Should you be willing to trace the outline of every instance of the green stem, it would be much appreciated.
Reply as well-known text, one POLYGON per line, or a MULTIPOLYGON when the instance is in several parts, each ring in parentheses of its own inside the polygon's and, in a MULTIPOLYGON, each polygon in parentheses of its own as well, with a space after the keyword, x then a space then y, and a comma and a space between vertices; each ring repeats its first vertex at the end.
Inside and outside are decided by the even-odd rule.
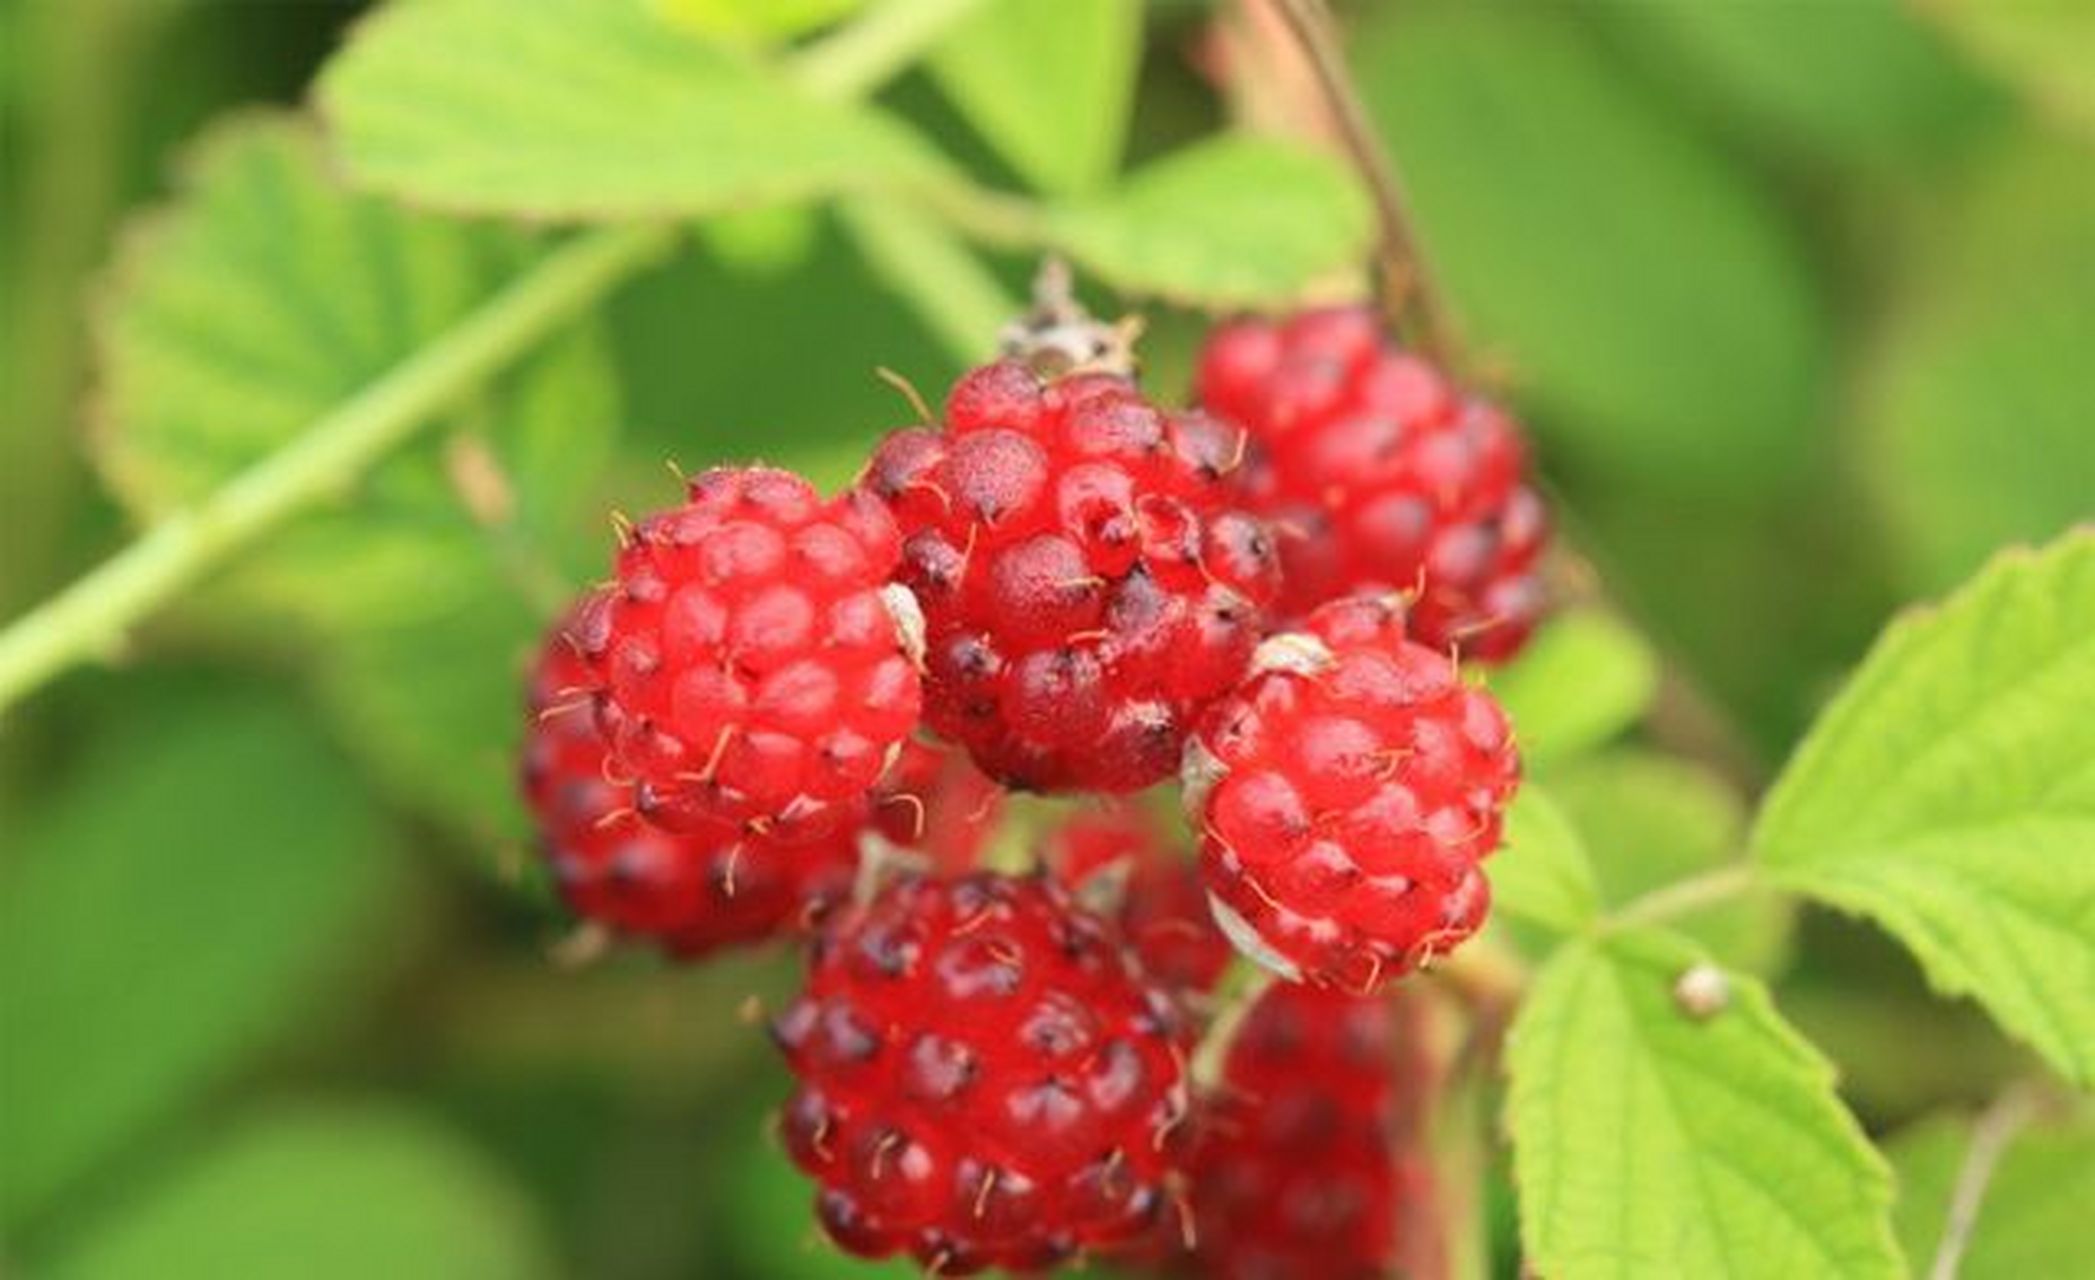
POLYGON ((869 196, 847 201, 838 206, 843 223, 877 273, 922 319, 954 359, 971 364, 983 359, 993 349, 997 332, 1022 309, 1003 286, 947 224, 916 207, 891 198, 869 196))
POLYGON ((860 98, 878 89, 926 51, 955 22, 979 4, 982 0, 906 0, 881 6, 839 32, 809 47, 795 59, 794 78, 804 91, 816 96, 834 99, 860 98))
POLYGON ((1661 887, 1631 901, 1609 915, 1604 924, 1611 928, 1661 923, 1740 896, 1759 886, 1756 869, 1749 863, 1735 863, 1661 887))
MULTIPOLYGON (((565 322, 673 247, 676 232, 669 224, 611 227, 577 236, 477 309, 463 323, 315 422, 283 448, 237 475, 197 507, 168 516, 132 544, 0 632, 0 713, 53 676, 94 656, 117 653, 138 621, 298 514, 344 492, 372 466, 565 322)), ((978 0, 889 0, 852 25, 803 51, 787 71, 811 95, 838 98, 868 93, 905 66, 978 0)))
POLYGON ((200 506, 168 516, 140 539, 0 634, 0 711, 59 671, 90 656, 116 652, 138 618, 217 568, 234 553, 296 514, 341 493, 432 419, 673 243, 673 229, 653 224, 591 232, 567 243, 449 332, 319 420, 289 444, 233 478, 200 506))
POLYGON ((1274 974, 1245 955, 1236 954, 1216 985, 1214 996, 1214 1013, 1189 1065, 1188 1077, 1197 1095, 1211 1091, 1221 1083, 1230 1048, 1248 1015, 1268 988, 1277 980, 1274 974))

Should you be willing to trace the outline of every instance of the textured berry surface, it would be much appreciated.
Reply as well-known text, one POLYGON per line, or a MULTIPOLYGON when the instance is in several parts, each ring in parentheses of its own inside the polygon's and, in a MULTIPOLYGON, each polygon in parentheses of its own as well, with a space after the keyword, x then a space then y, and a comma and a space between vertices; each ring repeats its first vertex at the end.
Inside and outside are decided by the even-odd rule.
POLYGON ((875 783, 919 716, 920 688, 906 633, 880 590, 899 552, 896 529, 881 505, 855 494, 826 504, 799 476, 766 468, 722 468, 693 479, 685 505, 650 516, 629 530, 618 558, 617 579, 585 608, 573 631, 597 679, 596 714, 619 776, 632 779, 641 813, 668 828, 709 833, 725 822, 753 831, 796 827, 810 836, 847 818, 875 783))
POLYGON ((803 995, 774 1021, 774 1033, 799 1084, 780 1123, 791 1157, 818 1182, 817 1214, 831 1236, 849 1252, 874 1257, 906 1252, 942 1274, 1045 1267, 1087 1249, 1109 1247, 1139 1237, 1158 1219, 1186 1099, 1170 1004, 1127 960, 1109 926, 1079 909, 1049 881, 977 875, 955 881, 903 880, 817 941, 803 995))
POLYGON ((1213 924, 1195 858, 1162 831, 1158 822, 1138 806, 1120 803, 1077 812, 1051 832, 1042 851, 1043 862, 1083 901, 1094 895, 1111 904, 1112 914, 1146 973, 1175 993, 1202 993, 1211 989, 1234 954, 1228 941, 1213 924))
POLYGON ((1295 1280, 1296 1276, 1359 1280, 1387 1275, 1395 1258, 1403 1179, 1398 1152, 1394 1019, 1386 1000, 1278 982, 1261 997, 1230 1044, 1220 1089, 1205 1111, 1189 1162, 1197 1271, 1234 1280, 1295 1280))
POLYGON ((1518 783, 1518 760, 1504 715, 1490 695, 1465 685, 1447 654, 1405 641, 1401 601, 1358 598, 1325 605, 1310 616, 1303 631, 1267 640, 1246 683, 1212 710, 1187 752, 1185 798, 1190 819, 1202 833, 1202 866, 1219 921, 1235 942, 1272 967, 1316 983, 1365 990, 1457 945, 1482 923, 1490 892, 1478 863, 1499 843, 1503 810, 1518 783))
POLYGON ((892 846, 922 855, 929 870, 942 875, 957 875, 975 867, 1002 817, 1005 792, 976 768, 964 752, 912 738, 905 740, 901 752, 876 789, 874 797, 873 829, 892 846))
POLYGON ((955 384, 940 429, 910 428, 889 436, 868 467, 863 486, 889 504, 904 532, 901 577, 921 603, 927 624, 926 717, 935 732, 965 746, 985 772, 1011 785, 1040 790, 1135 790, 1167 777, 1196 714, 1241 675, 1277 588, 1277 556, 1263 522, 1235 508, 1235 488, 1223 479, 1236 463, 1242 437, 1201 415, 1166 415, 1120 378, 1087 373, 1045 383, 1023 364, 1007 361, 980 367, 955 384))
POLYGON ((609 780, 605 747, 591 710, 593 678, 563 628, 556 628, 542 647, 530 684, 522 786, 560 892, 575 914, 627 935, 653 938, 673 953, 686 956, 799 930, 818 918, 848 891, 856 865, 855 830, 846 823, 799 842, 748 833, 731 822, 678 834, 661 829, 636 813, 631 788, 609 780))
POLYGON ((1218 328, 1201 354, 1195 395, 1205 408, 1248 432, 1252 443, 1242 481, 1254 507, 1273 519, 1286 570, 1283 613, 1299 617, 1323 602, 1356 592, 1414 592, 1409 625, 1413 638, 1436 649, 1459 644, 1466 656, 1502 660, 1519 650, 1545 605, 1538 563, 1547 539, 1546 510, 1525 479, 1526 449, 1519 429, 1498 407, 1453 387, 1427 359, 1389 344, 1373 317, 1361 308, 1306 312, 1281 323, 1247 319, 1218 328))

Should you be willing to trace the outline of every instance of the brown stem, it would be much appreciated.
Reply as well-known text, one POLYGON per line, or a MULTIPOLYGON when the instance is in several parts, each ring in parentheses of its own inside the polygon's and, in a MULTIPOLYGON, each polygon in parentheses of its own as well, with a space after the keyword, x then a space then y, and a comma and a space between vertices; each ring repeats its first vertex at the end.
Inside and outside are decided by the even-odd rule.
POLYGON ((1419 345, 1444 363, 1452 358, 1458 346, 1454 325, 1435 288, 1407 216, 1401 184, 1355 84, 1338 39, 1335 23, 1325 0, 1271 0, 1312 70, 1351 162, 1369 191, 1378 225, 1377 290, 1379 302, 1391 322, 1401 324, 1408 309, 1417 312, 1419 345))

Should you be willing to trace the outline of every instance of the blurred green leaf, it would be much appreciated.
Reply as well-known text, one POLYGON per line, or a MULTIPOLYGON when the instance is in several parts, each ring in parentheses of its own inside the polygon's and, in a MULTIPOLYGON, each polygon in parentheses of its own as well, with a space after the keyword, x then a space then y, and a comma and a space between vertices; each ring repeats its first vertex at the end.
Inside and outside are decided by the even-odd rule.
POLYGON ((1494 905, 1501 911, 1560 933, 1573 933, 1584 927, 1597 914, 1599 897, 1586 849, 1578 833, 1557 803, 1536 782, 1524 782, 1507 815, 1503 847, 1487 863, 1494 905))
POLYGON ((1190 305, 1224 307, 1288 301, 1320 277, 1347 270, 1365 253, 1372 230, 1367 201, 1343 165, 1323 153, 1248 135, 1229 135, 1194 144, 1138 170, 1113 190, 1051 209, 1047 215, 1047 237, 1115 288, 1190 305))
POLYGON ((1532 765, 1546 765, 1575 757, 1625 732, 1648 708, 1658 683, 1658 661, 1644 638, 1614 615, 1590 608, 1554 617, 1539 630, 1516 661, 1487 675, 1489 688, 1505 708, 1515 728, 1524 761, 1532 765))
POLYGON ((634 0, 423 0, 390 8, 365 25, 319 79, 318 100, 352 177, 388 194, 447 208, 558 219, 613 219, 717 212, 896 182, 925 170, 930 154, 904 130, 862 107, 817 101, 749 59, 707 43, 634 0))
POLYGON ((310 1105, 252 1114, 152 1187, 44 1273, 55 1280, 126 1280, 148 1276, 174 1280, 293 1274, 313 1280, 366 1280, 377 1276, 439 1280, 519 1280, 555 1274, 550 1249, 522 1196, 484 1158, 448 1131, 412 1114, 375 1105, 310 1105))
MULTIPOLYGON (((112 485, 134 514, 153 520, 178 512, 290 441, 329 409, 373 383, 530 264, 538 248, 521 234, 412 216, 378 200, 345 195, 331 186, 316 142, 304 125, 267 117, 221 129, 193 158, 178 203, 133 239, 118 266, 100 332, 99 458, 112 485)), ((240 580, 272 602, 328 626, 377 626, 442 611, 446 600, 471 594, 492 576, 491 534, 467 509, 455 468, 433 444, 380 467, 359 491, 354 512, 311 518, 283 532, 242 570, 240 580)), ((475 474, 504 536, 539 557, 577 545, 581 506, 607 454, 617 395, 601 348, 586 331, 562 340, 455 415, 453 427, 480 440, 475 474)))
POLYGON ((1781 152, 1803 151, 1837 163, 1861 165, 1918 159, 1943 151, 1997 116, 1998 97, 1912 9, 1898 0, 1840 0, 1836 3, 1734 3, 1662 4, 1606 0, 1596 5, 1612 32, 1639 55, 1639 65, 1683 97, 1708 103, 1757 142, 1781 152))
POLYGON ((469 839, 484 871, 491 849, 515 852, 530 833, 518 797, 518 773, 525 716, 525 673, 544 623, 513 594, 492 583, 478 591, 448 597, 430 618, 347 633, 326 643, 314 672, 317 693, 349 746, 390 793, 469 839))
POLYGON ((317 985, 374 940, 370 929, 393 881, 392 845, 339 761, 287 705, 251 694, 229 691, 176 701, 137 695, 132 725, 79 760, 73 784, 54 796, 21 834, 0 895, 0 1024, 5 1026, 0 1106, 8 1131, 0 1173, 0 1219, 18 1224, 143 1129, 161 1121, 293 1017, 308 1011, 317 985))
POLYGON ((1141 49, 1143 6, 1130 0, 990 0, 945 37, 929 62, 931 72, 969 121, 1029 183, 1044 191, 1068 194, 1096 189, 1115 171, 1123 144, 1141 49))
MULTIPOLYGON (((2014 1280, 2082 1274, 2095 1256, 2095 1218, 2087 1210, 2095 1201, 2095 1124, 2083 1113, 2062 1123, 2044 1117, 2016 1136, 2000 1154, 1979 1204, 1978 1216, 1955 1274, 1963 1280, 2014 1280)), ((1924 1274, 1937 1252, 1958 1177, 1972 1146, 1972 1125, 1962 1117, 1938 1116, 1912 1125, 1893 1136, 1886 1146, 1900 1188, 1894 1223, 1909 1260, 1924 1274)))
MULTIPOLYGON (((1743 855, 1745 811, 1740 797, 1714 773, 1690 761, 1624 747, 1584 759, 1549 774, 1550 789, 1586 846, 1606 904, 1620 905, 1665 886, 1725 866, 1743 855)), ((1711 904, 1679 917, 1673 924, 1729 965, 1764 975, 1776 968, 1785 947, 1791 910, 1773 895, 1757 895, 1711 904)))
POLYGON ((731 211, 704 218, 696 225, 699 236, 727 265, 760 277, 777 277, 805 264, 819 233, 817 211, 805 205, 790 204, 731 211))
POLYGON ((1515 1018, 1508 1045, 1510 1123, 1527 1267, 1560 1280, 1631 1275, 1721 1275, 1791 1280, 1807 1277, 1894 1277, 1903 1274, 1888 1224, 1891 1190, 1883 1163, 1834 1094, 1832 1069, 1778 1015, 1758 981, 1730 974, 1726 1004, 1707 1018, 1692 1018, 1676 1003, 1673 986, 1700 956, 1674 934, 1634 932, 1568 945, 1544 968, 1515 1018))
POLYGON ((2095 134, 2095 15, 2095 8, 2080 0, 1922 0, 1915 6, 2046 111, 2086 133, 2095 134))
POLYGON ((1947 215, 1931 235, 1917 237, 1907 274, 1910 283, 1894 303, 1863 386, 1858 472, 1889 521, 1910 585, 1930 592, 1955 583, 2006 542, 2049 538, 2074 521, 2095 518, 2095 377, 2089 376, 2088 353, 2095 345, 2095 183, 2095 158, 2065 146, 2031 144, 2009 151, 1959 198, 1930 197, 1947 215))
POLYGON ((2095 721, 2086 712, 2095 702, 2095 533, 2083 532, 2039 550, 2006 553, 1938 608, 1896 620, 1803 743, 1770 792, 1751 841, 1756 855, 1779 883, 1877 922, 1912 949, 1939 990, 1974 995, 2003 1026, 2082 1086, 2095 1082, 2095 857, 2095 721))
POLYGON ((650 0, 654 8, 670 20, 704 36, 732 40, 776 40, 797 35, 835 21, 864 6, 865 0, 650 0))
POLYGON ((1491 360, 1505 359, 1539 427, 1573 459, 1593 466, 1660 477, 1674 487, 1743 490, 1798 467, 1825 375, 1826 320, 1799 248, 1768 193, 1638 88, 1598 47, 1566 7, 1420 1, 1376 7, 1359 26, 1355 64, 1418 216, 1426 252, 1468 327, 1470 344, 1491 360))

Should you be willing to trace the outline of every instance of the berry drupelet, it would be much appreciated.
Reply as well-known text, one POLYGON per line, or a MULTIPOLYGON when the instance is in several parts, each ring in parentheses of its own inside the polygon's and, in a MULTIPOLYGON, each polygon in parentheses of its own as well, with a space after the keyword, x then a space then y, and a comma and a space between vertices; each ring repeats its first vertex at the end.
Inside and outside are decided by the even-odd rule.
POLYGON ((1488 908, 1489 888, 1478 863, 1499 844, 1503 811, 1517 786, 1519 763, 1505 715, 1487 692, 1467 686, 1447 654, 1405 640, 1402 601, 1385 597, 1337 601, 1311 613, 1303 629, 1264 642, 1246 682, 1212 709, 1186 750, 1183 797, 1190 820, 1202 834, 1202 864, 1216 919, 1239 947, 1287 978, 1366 991, 1448 950, 1477 930, 1488 908))
POLYGON ((1187 1099, 1171 1004, 1126 958, 1113 932, 1046 879, 975 875, 953 881, 907 878, 834 925, 816 944, 803 994, 774 1021, 773 1030, 798 1084, 780 1124, 795 1163, 818 1182, 817 1215, 844 1249, 868 1258, 907 1252, 939 1274, 1046 1268, 1086 1250, 1110 1248, 1145 1235, 1167 1203, 1166 1184, 1187 1099))
POLYGON ((920 706, 915 609, 906 592, 884 585, 897 559, 899 535, 882 505, 856 493, 825 503, 804 479, 781 470, 755 467, 711 469, 691 481, 686 504, 649 516, 625 532, 614 583, 592 598, 571 630, 594 676, 596 714, 617 778, 632 781, 641 814, 671 830, 709 832, 727 823, 751 833, 811 837, 857 817, 859 806, 917 722, 920 706))
POLYGON ((917 596, 926 620, 926 720, 934 732, 963 745, 986 772, 1008 785, 1037 790, 1132 791, 1168 777, 1194 717, 1242 674, 1278 587, 1278 559, 1265 523, 1241 510, 1226 475, 1237 463, 1242 437, 1202 415, 1168 414, 1147 401, 1128 379, 1108 372, 1074 372, 1048 379, 1023 360, 1007 359, 973 370, 952 388, 941 424, 897 431, 881 445, 863 476, 862 487, 888 504, 904 534, 899 579, 917 596))
POLYGON ((1349 594, 1394 591, 1411 594, 1409 634, 1432 648, 1458 646, 1466 656, 1493 662, 1517 653, 1545 607, 1539 562, 1549 536, 1545 508, 1526 478, 1526 447, 1518 427, 1498 406, 1455 387, 1427 358, 1388 342, 1371 313, 1358 307, 1309 311, 1282 321, 1247 319, 1223 325, 1211 335, 1200 357, 1195 394, 1202 407, 1247 432, 1251 441, 1242 484, 1252 506, 1273 520, 1287 573, 1282 613, 1296 618, 1328 600, 1349 594))

